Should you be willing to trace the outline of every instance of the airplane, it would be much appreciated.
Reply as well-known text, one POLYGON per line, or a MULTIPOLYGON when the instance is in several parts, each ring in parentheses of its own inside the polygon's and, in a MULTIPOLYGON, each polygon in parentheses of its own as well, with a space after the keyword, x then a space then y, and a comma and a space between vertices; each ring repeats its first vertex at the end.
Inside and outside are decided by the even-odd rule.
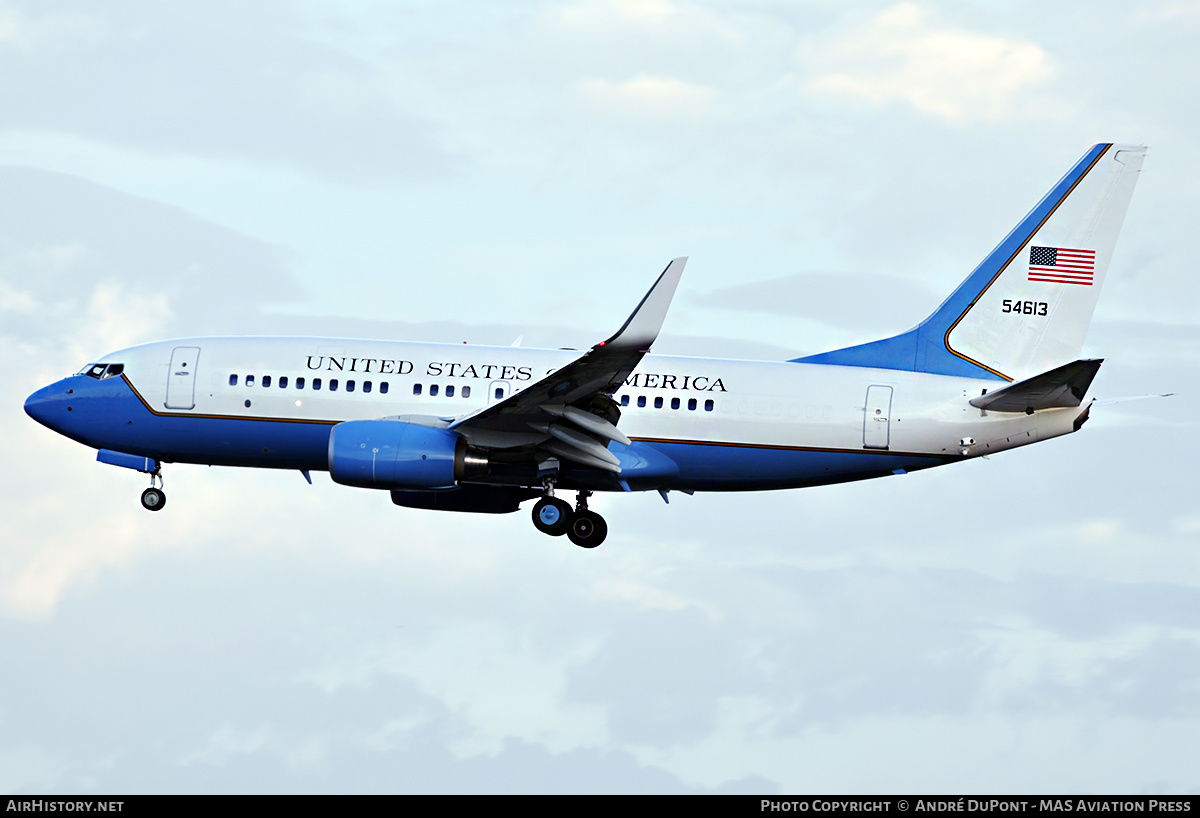
POLYGON ((618 331, 585 351, 305 337, 224 337, 165 340, 115 351, 29 396, 24 409, 34 420, 97 451, 97 461, 150 475, 141 503, 151 512, 164 508, 163 465, 177 463, 299 470, 311 485, 311 471, 326 470, 338 484, 387 491, 399 507, 460 512, 511 513, 531 499, 535 529, 591 549, 606 539, 607 523, 587 505, 592 492, 704 492, 799 488, 901 474, 991 454, 1079 431, 1095 400, 1085 396, 1103 360, 1078 358, 1147 148, 1102 143, 1090 149, 943 302, 915 328, 894 337, 785 361, 722 360, 650 354, 687 261, 672 260, 618 331), (556 490, 577 492, 574 506, 556 495, 556 490))

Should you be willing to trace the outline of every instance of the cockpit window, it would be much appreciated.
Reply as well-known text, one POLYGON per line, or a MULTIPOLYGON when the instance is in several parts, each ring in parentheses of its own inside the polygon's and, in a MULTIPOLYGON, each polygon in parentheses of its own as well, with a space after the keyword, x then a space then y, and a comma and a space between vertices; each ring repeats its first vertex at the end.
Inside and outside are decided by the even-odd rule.
POLYGON ((104 379, 119 376, 123 371, 124 365, 119 363, 113 364, 97 364, 89 364, 79 371, 78 375, 90 377, 96 379, 104 379))

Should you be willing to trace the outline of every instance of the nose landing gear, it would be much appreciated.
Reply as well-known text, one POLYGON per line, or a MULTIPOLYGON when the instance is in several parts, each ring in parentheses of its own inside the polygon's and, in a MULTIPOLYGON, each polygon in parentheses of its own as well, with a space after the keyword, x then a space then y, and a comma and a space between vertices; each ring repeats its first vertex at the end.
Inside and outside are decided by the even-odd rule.
POLYGON ((160 469, 151 473, 151 487, 144 490, 141 496, 141 503, 146 510, 153 511, 161 510, 165 505, 166 501, 165 491, 163 489, 163 480, 160 469), (157 487, 154 485, 157 479, 157 487))
POLYGON ((551 536, 559 536, 566 534, 573 543, 583 548, 595 548, 603 542, 607 534, 607 524, 601 516, 587 508, 587 498, 591 495, 591 491, 579 491, 576 506, 573 511, 569 504, 553 496, 553 481, 548 480, 546 484, 546 494, 534 505, 532 516, 534 526, 540 531, 551 536))

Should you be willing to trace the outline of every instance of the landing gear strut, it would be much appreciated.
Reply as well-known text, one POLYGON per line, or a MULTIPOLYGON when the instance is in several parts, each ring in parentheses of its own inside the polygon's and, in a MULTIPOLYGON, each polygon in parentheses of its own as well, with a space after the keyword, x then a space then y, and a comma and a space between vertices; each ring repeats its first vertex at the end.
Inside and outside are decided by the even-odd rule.
POLYGON ((163 489, 163 479, 160 471, 156 471, 151 474, 151 487, 144 490, 141 496, 141 503, 146 510, 153 511, 161 510, 165 505, 166 499, 165 491, 163 489), (157 480, 157 488, 155 484, 157 480))
POLYGON ((573 518, 573 512, 569 504, 554 497, 555 474, 551 472, 546 474, 543 479, 543 496, 533 507, 532 517, 534 526, 541 532, 551 536, 560 536, 567 533, 573 518))
POLYGON ((584 490, 579 492, 575 509, 572 509, 568 503, 553 496, 553 478, 547 478, 544 484, 546 494, 534 505, 532 516, 534 526, 540 531, 552 536, 559 536, 566 534, 573 543, 584 548, 594 548, 603 542, 607 534, 607 524, 600 515, 588 509, 586 501, 592 492, 584 490))

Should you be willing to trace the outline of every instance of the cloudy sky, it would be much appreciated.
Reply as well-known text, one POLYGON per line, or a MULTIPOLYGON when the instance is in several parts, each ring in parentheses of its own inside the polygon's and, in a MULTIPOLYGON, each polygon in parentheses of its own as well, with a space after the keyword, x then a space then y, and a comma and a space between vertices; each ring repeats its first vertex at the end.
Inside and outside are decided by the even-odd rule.
POLYGON ((481 2, 0 3, 0 421, 0 792, 314 791, 601 792, 1200 791, 1193 741, 1200 728, 1200 518, 1195 499, 1200 429, 1189 407, 1200 374, 1200 294, 1191 247, 1200 197, 1200 2, 1125 3, 592 0, 481 2), (286 474, 176 465, 166 473, 169 507, 151 516, 137 504, 144 476, 95 463, 94 453, 33 423, 20 408, 27 394, 114 348, 178 335, 295 333, 559 346, 590 344, 617 327, 670 257, 691 256, 657 351, 732 357, 791 358, 903 331, 926 315, 1093 142, 1148 143, 1150 150, 1084 354, 1108 359, 1093 388, 1102 397, 1177 391, 1177 397, 1105 406, 1080 434, 955 467, 861 484, 747 495, 599 497, 612 533, 594 553, 534 533, 526 513, 496 517, 399 510, 384 495, 286 474))

